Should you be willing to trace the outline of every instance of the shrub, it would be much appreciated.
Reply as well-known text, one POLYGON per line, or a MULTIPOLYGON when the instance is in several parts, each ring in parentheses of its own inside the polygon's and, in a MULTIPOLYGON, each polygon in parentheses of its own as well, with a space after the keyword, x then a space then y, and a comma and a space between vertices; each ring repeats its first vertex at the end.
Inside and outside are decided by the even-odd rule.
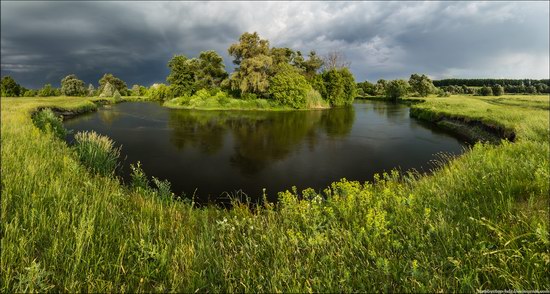
POLYGON ((35 97, 37 95, 37 91, 35 90, 27 90, 26 92, 25 90, 23 97, 35 97))
POLYGON ((494 96, 500 96, 504 94, 504 88, 500 85, 497 84, 492 87, 492 91, 494 96))
POLYGON ((34 114, 32 118, 34 125, 43 131, 48 132, 52 132, 57 138, 64 139, 67 134, 67 131, 63 125, 61 116, 56 116, 51 109, 47 108, 40 111, 34 114))
POLYGON ((332 69, 323 73, 322 75, 324 86, 324 94, 321 90, 320 92, 325 100, 326 99, 332 106, 338 106, 349 105, 353 103, 353 101, 357 94, 357 87, 353 76, 350 71, 346 67, 341 69, 332 69))
POLYGON ((110 175, 114 173, 118 165, 117 161, 120 154, 120 147, 115 149, 114 143, 110 138, 100 135, 93 131, 89 132, 78 132, 75 136, 76 143, 74 148, 80 161, 93 172, 103 175, 110 175))
POLYGON ((450 97, 451 95, 451 93, 442 89, 438 89, 437 96, 440 97, 450 97))
POLYGON ((164 100, 174 98, 174 93, 171 87, 164 84, 154 84, 149 88, 148 95, 151 99, 158 100, 164 100))
POLYGON ((478 95, 485 96, 492 96, 493 94, 493 92, 491 88, 487 86, 484 86, 478 90, 478 95))
POLYGON ((404 80, 391 80, 387 85, 385 89, 386 93, 386 97, 392 99, 392 100, 396 100, 400 99, 404 97, 408 94, 410 87, 408 82, 404 80))
POLYGON ((275 100, 284 105, 288 105, 294 108, 304 108, 306 105, 306 94, 310 91, 311 87, 306 80, 304 76, 299 73, 296 69, 289 65, 284 65, 278 73, 270 79, 269 93, 275 100))
POLYGON ((61 93, 58 93, 59 90, 57 90, 50 85, 52 84, 45 84, 43 88, 38 91, 38 96, 43 97, 57 96, 61 93))

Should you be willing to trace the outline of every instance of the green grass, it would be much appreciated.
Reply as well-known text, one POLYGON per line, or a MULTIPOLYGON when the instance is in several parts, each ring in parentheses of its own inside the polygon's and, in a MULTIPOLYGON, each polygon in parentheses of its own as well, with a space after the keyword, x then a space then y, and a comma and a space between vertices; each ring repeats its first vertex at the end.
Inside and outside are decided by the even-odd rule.
POLYGON ((0 292, 60 291, 115 292, 169 291, 188 292, 344 292, 361 291, 466 292, 495 289, 550 290, 547 272, 550 262, 548 226, 549 210, 549 123, 548 96, 492 97, 453 96, 444 98, 427 98, 426 102, 413 105, 427 117, 450 116, 478 120, 512 130, 516 135, 516 142, 497 145, 479 144, 458 158, 442 158, 441 167, 430 176, 392 174, 381 176, 374 184, 342 181, 333 184, 320 195, 312 190, 280 193, 280 204, 265 206, 252 211, 245 205, 236 204, 232 211, 211 207, 195 208, 191 203, 166 199, 166 184, 155 183, 160 189, 136 185, 125 187, 116 179, 93 174, 79 162, 76 152, 50 133, 44 133, 33 125, 31 115, 39 106, 81 111, 95 109, 95 104, 84 98, 2 98, 1 109, 1 235, 0 292))

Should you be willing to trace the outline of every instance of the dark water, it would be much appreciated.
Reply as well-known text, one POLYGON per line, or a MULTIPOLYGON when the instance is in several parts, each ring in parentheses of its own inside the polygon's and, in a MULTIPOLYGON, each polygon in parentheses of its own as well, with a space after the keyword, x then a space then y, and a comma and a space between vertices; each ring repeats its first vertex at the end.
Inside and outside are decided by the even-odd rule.
POLYGON ((463 143, 447 134, 409 117, 409 107, 381 102, 364 102, 358 101, 352 107, 327 110, 282 112, 172 110, 155 103, 121 103, 66 121, 66 127, 75 131, 94 130, 111 138, 122 147, 121 158, 125 158, 120 175, 127 181, 130 163, 140 161, 147 175, 169 180, 175 193, 190 196, 194 194, 197 202, 215 201, 224 192, 234 193, 240 189, 253 200, 262 195, 262 189, 266 188, 268 199, 276 200, 277 192, 289 189, 294 185, 300 190, 307 187, 323 189, 332 182, 344 178, 361 181, 372 180, 374 174, 398 168, 404 171, 412 168, 422 171, 429 171, 433 166, 430 161, 437 158, 436 154, 442 152, 456 154, 462 153, 463 143))

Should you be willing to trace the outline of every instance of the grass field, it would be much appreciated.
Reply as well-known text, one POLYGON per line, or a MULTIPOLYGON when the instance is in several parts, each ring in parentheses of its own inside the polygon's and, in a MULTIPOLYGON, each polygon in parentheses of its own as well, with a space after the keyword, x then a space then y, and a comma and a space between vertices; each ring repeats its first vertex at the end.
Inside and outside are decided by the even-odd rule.
POLYGON ((515 133, 515 143, 478 144, 458 158, 442 158, 440 168, 430 176, 389 174, 380 176, 374 183, 340 181, 331 185, 320 195, 312 190, 279 193, 280 203, 251 210, 245 205, 236 204, 231 211, 210 207, 196 208, 189 202, 170 200, 159 196, 158 189, 124 187, 117 179, 91 174, 77 159, 75 151, 49 133, 43 133, 32 124, 31 113, 41 106, 81 111, 95 109, 95 104, 83 98, 1 98, 1 239, 0 292, 60 291, 113 292, 172 291, 185 292, 333 292, 372 291, 459 292, 499 289, 530 290, 550 290, 547 270, 550 266, 549 215, 549 96, 478 97, 454 96, 442 98, 429 98, 411 107, 424 119, 434 121, 444 116, 480 121, 515 133))

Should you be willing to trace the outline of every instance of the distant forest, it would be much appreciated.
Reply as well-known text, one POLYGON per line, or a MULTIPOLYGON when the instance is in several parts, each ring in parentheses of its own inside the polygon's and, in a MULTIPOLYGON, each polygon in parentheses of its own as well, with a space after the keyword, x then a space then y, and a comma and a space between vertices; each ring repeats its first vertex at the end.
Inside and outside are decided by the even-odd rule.
POLYGON ((544 84, 550 86, 550 79, 543 79, 539 80, 533 79, 459 79, 453 78, 451 79, 434 80, 433 83, 436 87, 449 86, 469 86, 473 87, 492 86, 499 85, 504 86, 508 85, 513 86, 522 86, 520 85, 528 86, 540 84, 544 84))

